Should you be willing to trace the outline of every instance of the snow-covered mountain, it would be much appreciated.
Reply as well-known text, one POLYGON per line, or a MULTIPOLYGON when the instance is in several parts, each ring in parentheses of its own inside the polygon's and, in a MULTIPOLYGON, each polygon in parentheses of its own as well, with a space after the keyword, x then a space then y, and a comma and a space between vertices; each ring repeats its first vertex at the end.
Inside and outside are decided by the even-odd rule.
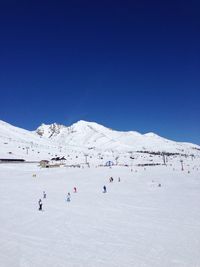
POLYGON ((81 120, 68 127, 63 125, 54 124, 48 125, 43 124, 36 130, 36 134, 41 136, 55 141, 65 146, 71 145, 96 149, 108 150, 129 151, 161 151, 177 153, 190 153, 194 152, 194 147, 199 148, 199 147, 193 144, 187 143, 175 142, 159 136, 153 133, 141 134, 137 132, 133 131, 124 132, 118 131, 113 130, 105 127, 94 122, 89 122, 81 120))
POLYGON ((46 158, 50 158, 53 156, 63 154, 65 155, 71 151, 79 153, 126 153, 142 151, 159 152, 164 152, 184 154, 200 154, 200 146, 188 143, 175 142, 161 137, 153 133, 141 134, 137 132, 133 131, 124 132, 116 131, 93 122, 89 122, 81 120, 69 126, 60 125, 55 123, 49 125, 43 124, 34 131, 30 131, 19 128, 2 121, 0 121, 0 158, 23 158, 31 160, 36 160, 46 158))

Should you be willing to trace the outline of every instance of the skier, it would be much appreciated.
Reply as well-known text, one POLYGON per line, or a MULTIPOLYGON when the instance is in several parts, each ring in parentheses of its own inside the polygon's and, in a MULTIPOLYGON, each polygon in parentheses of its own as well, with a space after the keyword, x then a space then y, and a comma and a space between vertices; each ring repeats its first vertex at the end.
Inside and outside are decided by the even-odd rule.
POLYGON ((67 200, 66 198, 67 202, 69 202, 71 201, 71 196, 69 192, 68 192, 67 196, 67 200))
POLYGON ((110 177, 110 182, 113 182, 114 181, 113 177, 110 177))
POLYGON ((121 180, 119 176, 118 181, 119 183, 121 180))
POLYGON ((103 188, 103 193, 106 193, 107 192, 105 184, 103 188))
POLYGON ((77 189, 78 188, 74 187, 74 193, 77 193, 77 189))
POLYGON ((44 200, 46 197, 46 193, 47 192, 43 191, 43 196, 44 200))
POLYGON ((39 206, 39 210, 42 211, 42 202, 40 198, 38 202, 39 206))

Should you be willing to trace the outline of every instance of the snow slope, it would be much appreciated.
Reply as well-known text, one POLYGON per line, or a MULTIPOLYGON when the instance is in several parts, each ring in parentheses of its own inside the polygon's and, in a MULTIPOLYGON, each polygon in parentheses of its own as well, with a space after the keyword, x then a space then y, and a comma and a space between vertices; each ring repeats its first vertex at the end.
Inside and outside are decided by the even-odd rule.
POLYGON ((56 267, 125 267, 130 266, 139 267, 143 266, 152 267, 200 267, 200 215, 199 211, 200 195, 200 169, 199 160, 188 161, 186 170, 182 172, 176 162, 172 162, 172 166, 162 166, 143 168, 135 167, 132 173, 130 168, 120 167, 107 168, 103 167, 95 168, 73 169, 64 168, 56 169, 41 169, 35 164, 0 164, 0 234, 1 238, 0 251, 0 266, 7 267, 56 267), (42 199, 44 212, 38 211, 38 201, 45 189, 48 199, 42 199), (71 203, 65 201, 67 192, 71 192, 71 203), (102 190, 103 185, 107 186, 107 193, 103 195, 102 190), (114 179, 113 183, 107 182, 111 175, 114 179), (78 193, 73 193, 73 186, 77 187, 78 193), (122 182, 117 182, 120 175, 122 182), (162 186, 158 187, 159 182, 162 186))
POLYGON ((0 122, 0 158, 23 158, 31 160, 37 160, 44 156, 48 156, 49 151, 53 149, 53 150, 57 150, 57 144, 55 144, 51 141, 45 138, 42 139, 38 136, 27 130, 22 129, 11 125, 5 122, 1 121, 0 122))

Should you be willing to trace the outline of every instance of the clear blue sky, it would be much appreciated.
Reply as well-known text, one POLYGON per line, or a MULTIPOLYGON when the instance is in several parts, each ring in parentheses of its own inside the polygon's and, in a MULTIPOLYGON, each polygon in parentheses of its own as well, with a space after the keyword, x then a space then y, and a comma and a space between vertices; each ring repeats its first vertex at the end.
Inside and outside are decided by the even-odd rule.
POLYGON ((20 127, 32 130, 42 123, 50 123, 57 122, 67 125, 81 119, 97 122, 118 130, 136 130, 142 133, 153 131, 162 136, 175 140, 192 142, 200 144, 200 1, 194 1, 113 1, 15 1, 9 0, 0 2, 0 119, 20 127))

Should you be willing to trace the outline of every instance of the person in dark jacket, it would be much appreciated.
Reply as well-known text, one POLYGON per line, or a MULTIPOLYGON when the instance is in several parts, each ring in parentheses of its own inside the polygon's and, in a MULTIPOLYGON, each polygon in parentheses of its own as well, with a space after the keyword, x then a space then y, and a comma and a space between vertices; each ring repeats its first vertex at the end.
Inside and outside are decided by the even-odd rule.
POLYGON ((68 201, 66 202, 70 202, 71 200, 71 194, 68 192, 66 200, 68 201))
POLYGON ((114 180, 113 177, 110 177, 109 181, 111 184, 114 180))
POLYGON ((39 206, 39 210, 42 211, 42 200, 40 198, 38 202, 39 206))
POLYGON ((103 187, 103 193, 106 193, 107 191, 105 184, 103 187))

